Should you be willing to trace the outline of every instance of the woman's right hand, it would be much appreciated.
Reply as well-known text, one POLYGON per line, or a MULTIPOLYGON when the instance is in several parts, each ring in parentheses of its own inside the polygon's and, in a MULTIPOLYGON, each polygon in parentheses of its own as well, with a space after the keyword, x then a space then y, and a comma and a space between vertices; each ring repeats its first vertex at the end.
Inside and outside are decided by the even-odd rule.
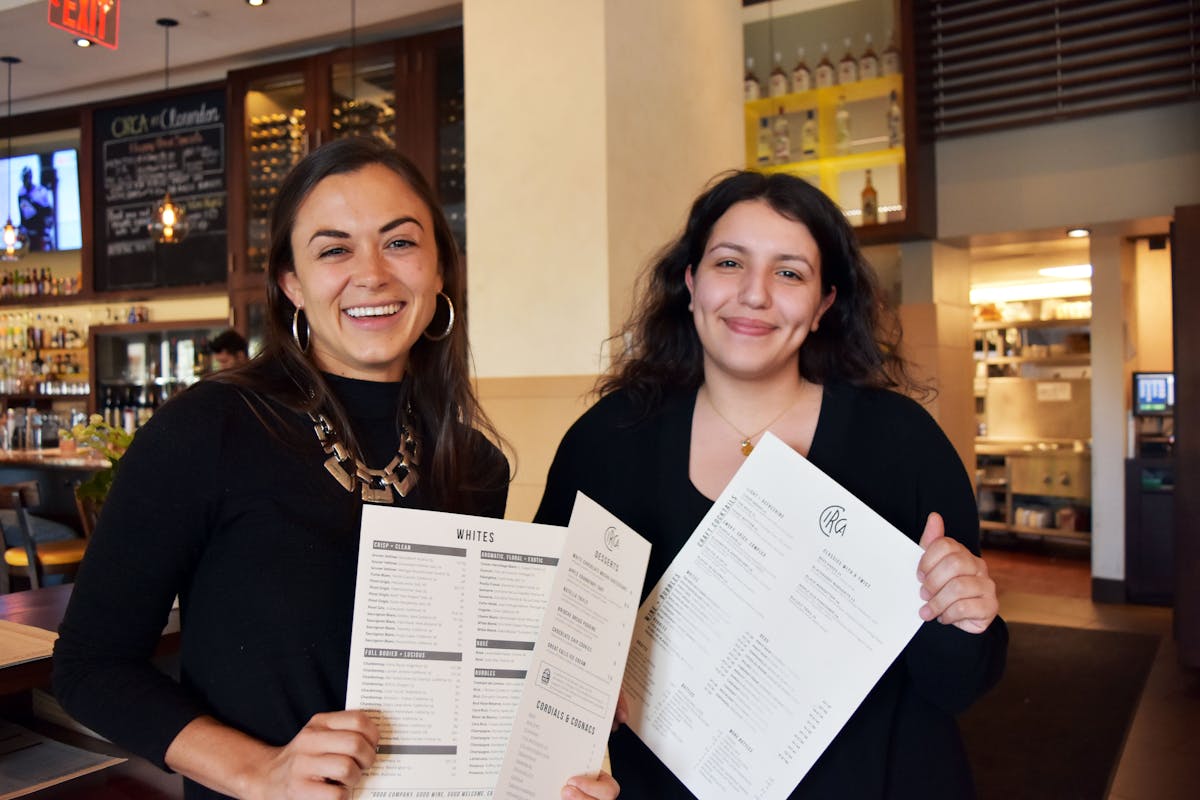
POLYGON ((292 798, 299 800, 338 800, 349 797, 351 789, 359 783, 363 774, 374 762, 380 735, 375 723, 364 711, 354 710, 315 714, 287 745, 276 749, 262 766, 253 795, 255 799, 292 798))
POLYGON ((356 710, 315 714, 286 746, 274 747, 207 716, 197 717, 181 730, 166 751, 165 762, 172 770, 220 793, 249 800, 275 800, 282 798, 305 800, 339 800, 350 797, 351 788, 359 783, 363 772, 373 764, 380 736, 377 725, 365 712, 356 710))

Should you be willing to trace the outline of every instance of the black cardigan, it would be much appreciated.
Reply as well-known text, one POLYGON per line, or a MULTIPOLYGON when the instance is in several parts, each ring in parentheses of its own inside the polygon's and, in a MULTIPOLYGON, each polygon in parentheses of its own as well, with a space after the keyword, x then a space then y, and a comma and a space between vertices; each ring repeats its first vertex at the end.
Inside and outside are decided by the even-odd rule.
MULTIPOLYGON (((976 636, 936 622, 925 623, 790 797, 797 798, 968 798, 974 796, 969 768, 953 717, 995 684, 1003 670, 1007 644, 1007 626, 998 617, 985 633, 976 636)), ((582 491, 651 541, 652 548, 643 596, 654 586, 713 503, 692 485, 688 472, 692 417, 696 396, 695 390, 672 394, 650 415, 639 415, 627 393, 617 392, 602 399, 569 429, 556 454, 536 521, 566 525, 576 490, 582 491)), ((808 459, 911 538, 918 542, 928 514, 937 510, 945 519, 947 533, 979 554, 978 518, 972 488, 956 452, 932 418, 914 401, 893 392, 828 385, 808 459)), ((621 728, 610 740, 611 763, 625 800, 692 798, 691 794, 628 728, 621 728)))

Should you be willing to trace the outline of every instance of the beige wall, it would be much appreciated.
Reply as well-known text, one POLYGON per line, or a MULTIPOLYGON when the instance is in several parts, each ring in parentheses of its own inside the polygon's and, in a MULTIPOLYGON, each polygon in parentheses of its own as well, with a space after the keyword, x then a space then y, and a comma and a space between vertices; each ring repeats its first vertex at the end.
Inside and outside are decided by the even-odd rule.
POLYGON ((1135 249, 1136 271, 1136 357, 1137 369, 1145 371, 1173 370, 1173 332, 1170 314, 1172 306, 1171 281, 1171 249, 1151 250, 1146 239, 1138 239, 1135 249))
POLYGON ((735 0, 706 1, 560 0, 466 0, 464 7, 467 180, 472 344, 480 377, 591 375, 603 370, 602 344, 626 316, 634 276, 650 255, 680 227, 688 204, 709 176, 740 163, 742 148, 740 4, 735 0))

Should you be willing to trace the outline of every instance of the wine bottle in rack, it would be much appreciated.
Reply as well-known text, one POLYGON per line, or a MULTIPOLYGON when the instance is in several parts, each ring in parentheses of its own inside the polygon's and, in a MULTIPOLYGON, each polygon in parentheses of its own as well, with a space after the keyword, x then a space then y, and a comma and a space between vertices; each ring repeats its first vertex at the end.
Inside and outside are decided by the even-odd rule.
POLYGON ((814 109, 808 109, 806 113, 806 118, 801 128, 801 150, 803 159, 811 159, 817 157, 819 144, 819 130, 814 109))
POLYGON ((845 52, 838 64, 838 85, 845 85, 856 82, 859 78, 858 62, 851 50, 852 45, 852 41, 850 37, 846 37, 844 41, 845 47, 845 52))
POLYGON ((797 62, 792 71, 792 92, 804 92, 813 89, 813 80, 811 71, 807 65, 805 59, 805 48, 799 47, 797 51, 797 62))
POLYGON ((835 150, 838 155, 844 155, 850 153, 852 144, 850 113, 847 107, 844 94, 839 96, 835 112, 835 150))
POLYGON ((777 52, 773 55, 775 60, 774 66, 768 78, 768 95, 771 97, 777 97, 785 95, 789 93, 789 82, 788 77, 781 64, 781 53, 777 52))
POLYGON ((895 32, 894 29, 889 35, 889 41, 882 53, 880 66, 883 76, 893 75, 897 75, 901 73, 901 64, 900 53, 896 45, 895 32))
POLYGON ((835 67, 829 57, 827 44, 821 43, 822 53, 821 58, 816 67, 815 72, 816 84, 817 88, 828 88, 836 85, 837 76, 835 67))
POLYGON ((866 170, 865 184, 861 194, 862 225, 869 225, 878 224, 879 220, 878 213, 877 190, 873 187, 871 169, 866 170))
POLYGON ((746 73, 744 79, 744 100, 748 102, 760 99, 762 95, 761 87, 761 83, 754 72, 754 58, 749 56, 746 60, 746 73))
POLYGON ((903 126, 902 113, 897 94, 895 90, 891 90, 889 98, 889 105, 887 113, 888 147, 893 148, 900 146, 903 141, 903 126))
POLYGON ((773 163, 778 164, 786 164, 792 162, 790 128, 783 106, 780 108, 773 125, 774 130, 773 145, 773 163))
POLYGON ((871 33, 865 33, 865 49, 858 61, 859 76, 861 80, 869 80, 879 77, 879 59, 873 48, 873 39, 871 33))

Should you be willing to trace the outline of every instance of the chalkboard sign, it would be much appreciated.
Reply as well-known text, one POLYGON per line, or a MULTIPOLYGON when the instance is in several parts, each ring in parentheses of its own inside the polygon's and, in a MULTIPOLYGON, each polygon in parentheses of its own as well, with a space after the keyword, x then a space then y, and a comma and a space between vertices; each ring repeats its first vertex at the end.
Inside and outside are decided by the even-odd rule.
POLYGON ((98 291, 138 288, 185 286, 222 282, 225 278, 227 245, 225 91, 217 89, 144 102, 133 106, 97 110, 93 115, 94 215, 94 286, 98 291), (180 243, 160 245, 151 237, 147 226, 167 190, 175 202, 184 206, 191 229, 180 243))

